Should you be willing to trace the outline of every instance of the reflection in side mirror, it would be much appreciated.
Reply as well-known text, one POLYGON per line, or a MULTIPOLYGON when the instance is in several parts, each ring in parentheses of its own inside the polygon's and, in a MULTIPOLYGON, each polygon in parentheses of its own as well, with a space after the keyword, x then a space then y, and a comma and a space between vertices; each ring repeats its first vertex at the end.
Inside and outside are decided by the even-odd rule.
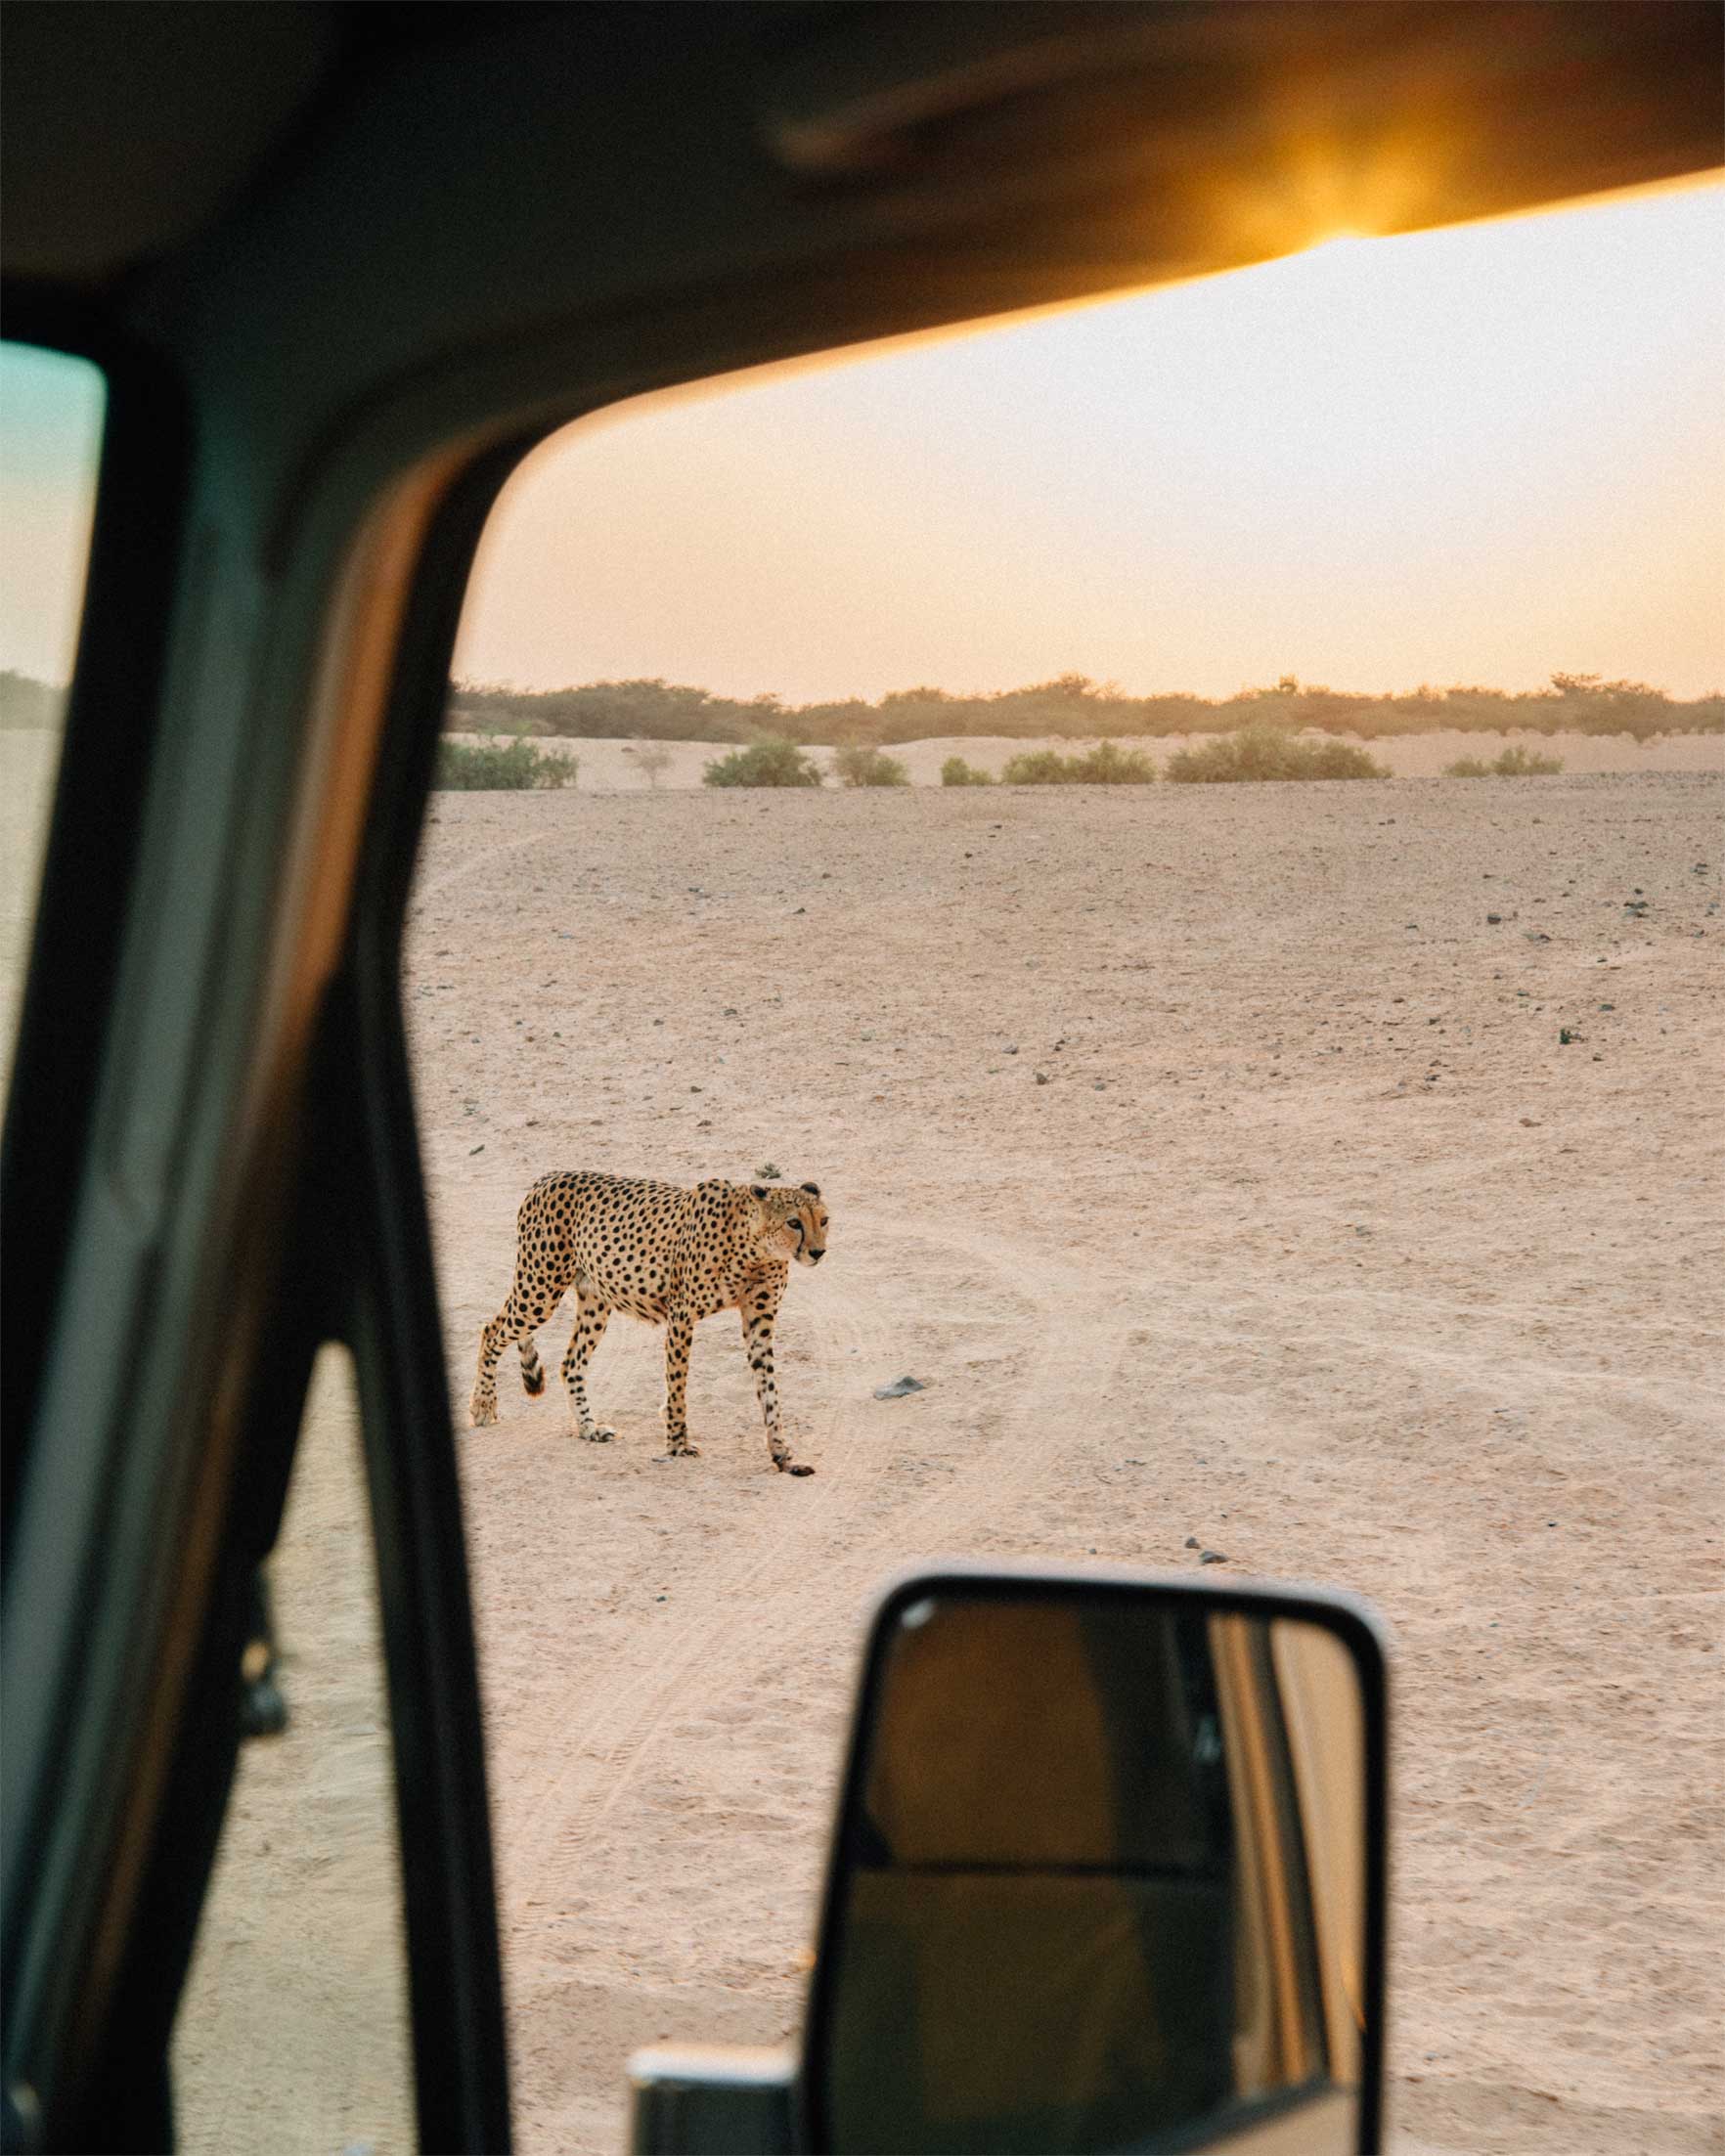
POLYGON ((1349 2156, 1377 2147, 1381 2035, 1384 1778, 1384 1660, 1374 1628, 1352 1604, 1177 1580, 1165 1583, 976 1573, 916 1580, 894 1590, 875 1622, 843 1800, 812 2001, 804 2082, 806 2146, 842 2152, 1235 2149, 1349 2156))

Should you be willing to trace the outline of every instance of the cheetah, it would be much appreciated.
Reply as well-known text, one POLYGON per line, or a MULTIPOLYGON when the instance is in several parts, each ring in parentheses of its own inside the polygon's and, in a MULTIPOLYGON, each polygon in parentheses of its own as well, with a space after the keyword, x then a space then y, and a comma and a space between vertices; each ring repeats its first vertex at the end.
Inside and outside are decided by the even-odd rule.
POLYGON ((703 1317, 737 1308, 774 1469, 803 1477, 814 1468, 795 1462, 781 1434, 773 1355, 773 1327, 793 1260, 814 1267, 824 1256, 829 1215, 815 1182, 797 1188, 709 1180, 690 1188, 590 1171, 560 1171, 535 1181, 518 1210, 515 1275, 508 1302, 481 1333, 469 1421, 476 1428, 497 1422, 496 1372, 508 1343, 518 1342, 523 1387, 532 1398, 543 1394, 547 1379, 532 1337, 573 1285, 577 1294, 576 1322, 562 1365, 572 1432, 588 1442, 606 1442, 616 1433, 594 1420, 585 1391, 585 1372, 614 1311, 667 1327, 665 1430, 669 1457, 698 1457, 686 1426, 686 1382, 694 1325, 703 1317))

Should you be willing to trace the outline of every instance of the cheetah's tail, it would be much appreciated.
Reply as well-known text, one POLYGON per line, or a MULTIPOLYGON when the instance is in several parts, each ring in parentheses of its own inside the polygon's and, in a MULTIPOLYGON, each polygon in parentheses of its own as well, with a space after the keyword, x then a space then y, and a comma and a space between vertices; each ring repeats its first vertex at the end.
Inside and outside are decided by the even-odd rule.
POLYGON ((524 1340, 519 1344, 520 1367, 523 1388, 528 1396, 537 1398, 544 1393, 546 1386, 546 1371, 538 1356, 535 1344, 531 1340, 524 1340))

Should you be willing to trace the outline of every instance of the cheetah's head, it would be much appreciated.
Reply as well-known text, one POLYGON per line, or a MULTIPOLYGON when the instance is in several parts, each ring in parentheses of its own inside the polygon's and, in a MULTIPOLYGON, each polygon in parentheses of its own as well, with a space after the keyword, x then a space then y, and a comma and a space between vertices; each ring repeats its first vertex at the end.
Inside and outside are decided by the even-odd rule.
POLYGON ((813 1266, 825 1254, 828 1213, 818 1185, 809 1182, 793 1189, 757 1183, 749 1187, 758 1205, 760 1216, 758 1245, 763 1254, 813 1266))

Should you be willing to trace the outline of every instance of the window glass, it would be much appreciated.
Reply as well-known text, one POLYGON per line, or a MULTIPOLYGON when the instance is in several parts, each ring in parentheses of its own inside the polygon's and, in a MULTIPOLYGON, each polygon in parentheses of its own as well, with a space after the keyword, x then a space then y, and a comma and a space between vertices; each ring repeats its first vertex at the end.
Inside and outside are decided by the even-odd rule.
MULTIPOLYGON (((1591 2117, 1703 2106, 1710 1984, 1706 1923, 1635 1885, 1669 1869, 1698 1896, 1696 1733, 1712 1713, 1699 1598, 1716 1584, 1716 1414, 1704 1386, 1717 1321, 1725 554, 1725 186, 1712 182, 1406 238, 1345 240, 1256 270, 642 400, 549 437, 499 499, 468 597, 404 967, 473 1559, 523 2146, 619 2147, 630 2046, 661 2038, 775 2044, 797 2031, 861 1621, 883 1577, 930 1556, 1106 1562, 1322 1581, 1373 1597, 1399 1637, 1397 1876, 1421 1912, 1395 2019, 1416 2138, 1490 2087, 1565 2089, 1591 2117), (683 1450, 666 1454, 666 1335, 641 1288, 645 1221, 597 1215, 593 1261, 621 1267, 604 1332, 575 1293, 572 1181, 519 1211, 539 1177, 819 1185, 821 1262, 790 1266, 774 1331, 777 1436, 812 1479, 777 1474, 735 1313, 693 1326, 683 1450), (1622 2021, 1614 1991, 1555 1990, 1552 1971, 1596 1964, 1603 1932, 1672 1980, 1622 2021)), ((1348 1978, 1326 1961, 1318 2008, 1340 2058, 1348 1978)), ((1514 2141, 1513 2104, 1489 2097, 1479 2134, 1514 2141)), ((1359 1891, 1313 1859, 1329 1909, 1359 1891)))
POLYGON ((0 1082, 9 1079, 61 741, 65 702, 80 625, 106 398, 103 374, 88 362, 9 341, 0 346, 0 1082))
POLYGON ((390 1733, 374 1551, 351 1357, 331 1346, 316 1364, 281 1534, 266 1572, 267 1629, 249 1650, 242 1711, 252 1734, 243 1745, 173 2042, 174 2107, 180 2149, 206 2156, 327 2156, 343 2149, 384 2156, 416 2146, 406 1951, 390 1733))

